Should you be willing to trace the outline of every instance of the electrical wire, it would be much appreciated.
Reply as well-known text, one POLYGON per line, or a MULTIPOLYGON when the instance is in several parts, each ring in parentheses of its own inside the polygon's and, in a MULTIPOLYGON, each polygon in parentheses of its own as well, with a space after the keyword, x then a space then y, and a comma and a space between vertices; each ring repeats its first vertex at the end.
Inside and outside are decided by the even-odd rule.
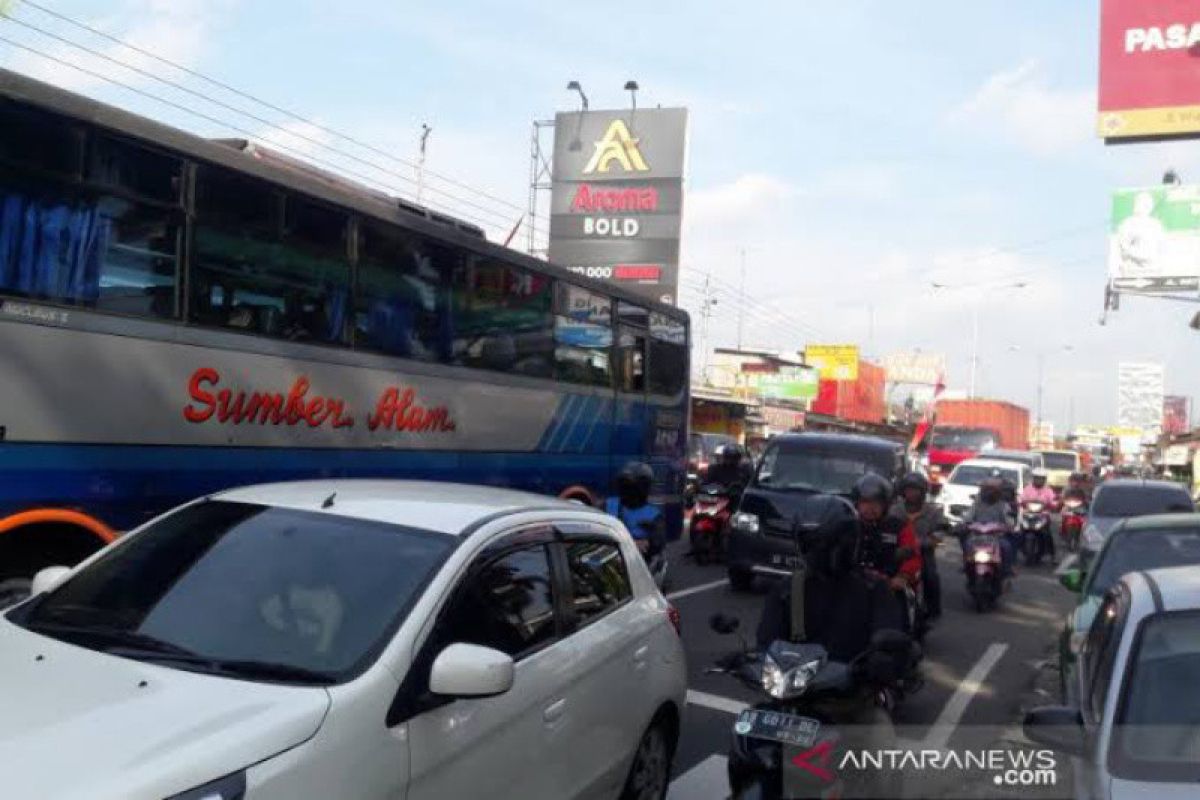
MULTIPOLYGON (((317 123, 297 113, 268 102, 235 87, 100 30, 87 24, 30 0, 19 0, 22 4, 38 10, 45 14, 144 56, 183 72, 191 76, 309 126, 400 164, 416 169, 419 165, 332 128, 317 123)), ((434 171, 425 169, 424 174, 504 205, 518 212, 525 212, 524 207, 434 171)))
MULTIPOLYGON (((219 100, 134 65, 130 64, 14 17, 9 16, 7 21, 89 54, 100 59, 254 121, 280 133, 323 149, 411 184, 419 186, 419 182, 412 177, 358 156, 303 133, 285 128, 271 120, 219 100)), ((458 196, 436 186, 426 185, 423 190, 445 197, 454 202, 473 208, 495 220, 498 225, 508 224, 513 221, 506 215, 467 199, 458 196)), ((266 139, 261 133, 253 137, 266 139)))

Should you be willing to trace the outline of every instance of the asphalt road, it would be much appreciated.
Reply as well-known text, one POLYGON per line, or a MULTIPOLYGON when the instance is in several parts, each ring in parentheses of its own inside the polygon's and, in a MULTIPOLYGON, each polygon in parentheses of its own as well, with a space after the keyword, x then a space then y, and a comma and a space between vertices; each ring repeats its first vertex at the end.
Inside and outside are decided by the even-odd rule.
MULTIPOLYGON (((932 748, 985 746, 993 742, 997 725, 1013 730, 1020 726, 1020 706, 1040 666, 1052 651, 1058 629, 1070 606, 1070 596, 1058 584, 1048 563, 1036 568, 1020 567, 1011 593, 1004 595, 997 610, 979 614, 968 604, 958 545, 951 540, 938 553, 943 586, 943 616, 925 640, 924 687, 897 710, 896 721, 902 736, 932 748)), ((686 557, 686 542, 672 544, 669 596, 681 612, 689 672, 689 703, 669 800, 715 800, 727 797, 725 762, 733 720, 740 706, 757 700, 755 693, 729 677, 703 673, 718 657, 738 647, 737 637, 717 635, 708 628, 708 618, 717 611, 738 616, 745 636, 752 640, 759 618, 764 588, 760 584, 753 593, 735 594, 724 580, 723 566, 699 566, 686 557)))

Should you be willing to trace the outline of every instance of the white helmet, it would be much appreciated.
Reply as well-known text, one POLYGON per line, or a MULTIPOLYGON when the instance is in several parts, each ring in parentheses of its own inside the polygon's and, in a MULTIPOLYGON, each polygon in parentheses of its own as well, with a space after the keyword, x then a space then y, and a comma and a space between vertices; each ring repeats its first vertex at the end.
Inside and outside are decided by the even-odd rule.
POLYGON ((1040 478, 1043 479, 1047 479, 1048 475, 1047 471, 1043 468, 1035 468, 1032 472, 1032 478, 1036 479, 1040 478))

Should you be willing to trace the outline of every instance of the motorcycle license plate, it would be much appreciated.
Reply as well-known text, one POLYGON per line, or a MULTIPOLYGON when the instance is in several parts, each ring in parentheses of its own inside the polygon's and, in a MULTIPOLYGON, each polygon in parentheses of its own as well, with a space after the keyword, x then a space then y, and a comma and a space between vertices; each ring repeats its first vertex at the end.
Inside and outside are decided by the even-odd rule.
POLYGON ((812 746, 815 741, 821 725, 819 720, 786 713, 757 709, 747 709, 742 711, 734 726, 734 731, 739 735, 778 742, 805 748, 812 746))
POLYGON ((772 554, 770 562, 772 566, 789 569, 794 569, 798 567, 800 563, 800 556, 783 554, 772 554))

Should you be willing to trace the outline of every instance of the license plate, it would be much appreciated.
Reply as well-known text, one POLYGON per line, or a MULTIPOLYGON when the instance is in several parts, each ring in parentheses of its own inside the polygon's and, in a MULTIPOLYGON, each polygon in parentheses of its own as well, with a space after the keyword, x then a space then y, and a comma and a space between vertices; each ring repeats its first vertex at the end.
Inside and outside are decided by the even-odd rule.
POLYGON ((821 725, 819 720, 786 713, 756 709, 747 709, 742 711, 734 726, 734 731, 739 735, 779 742, 800 747, 811 747, 815 741, 821 725))
POLYGON ((794 555, 776 554, 772 554, 770 562, 772 566, 790 569, 794 569, 799 566, 800 562, 799 556, 794 555))

